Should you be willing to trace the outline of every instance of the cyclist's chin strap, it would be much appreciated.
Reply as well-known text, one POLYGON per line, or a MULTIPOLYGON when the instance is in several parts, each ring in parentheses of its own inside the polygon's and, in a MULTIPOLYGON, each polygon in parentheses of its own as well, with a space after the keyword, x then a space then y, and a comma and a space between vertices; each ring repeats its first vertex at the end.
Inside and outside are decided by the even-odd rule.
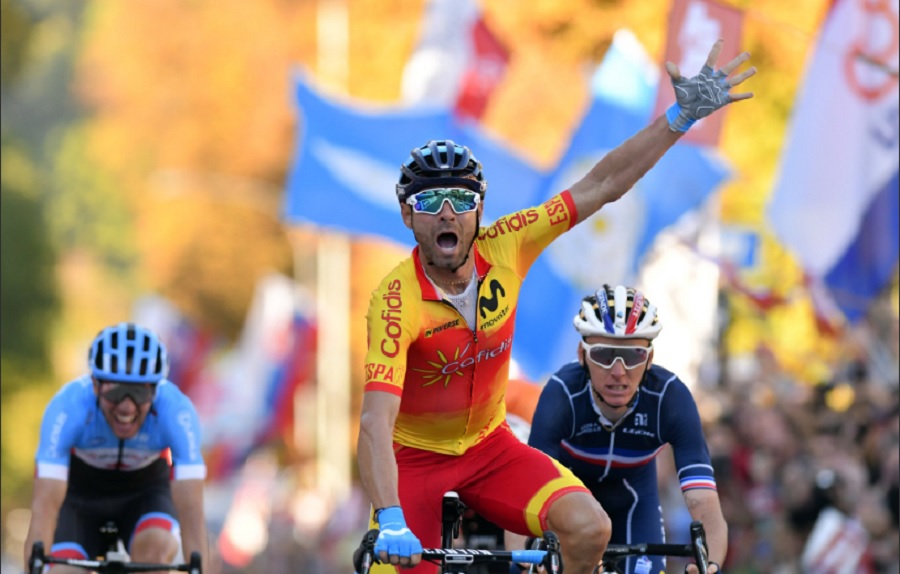
POLYGON ((469 244, 466 250, 465 255, 461 263, 456 267, 451 269, 451 272, 454 273, 465 264, 472 250, 473 245, 479 234, 480 228, 480 214, 476 213, 476 223, 475 232, 472 239, 469 244))

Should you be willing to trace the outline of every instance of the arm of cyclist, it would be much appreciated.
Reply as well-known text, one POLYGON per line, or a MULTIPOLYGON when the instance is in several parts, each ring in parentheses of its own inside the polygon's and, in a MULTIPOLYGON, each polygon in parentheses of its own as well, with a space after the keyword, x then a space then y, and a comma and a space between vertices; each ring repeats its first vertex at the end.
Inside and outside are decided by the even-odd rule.
POLYGON ((31 520, 24 548, 25 559, 24 564, 28 564, 31 556, 32 546, 35 541, 42 541, 48 554, 54 540, 54 534, 58 518, 59 511, 64 501, 67 489, 67 482, 63 480, 44 478, 36 478, 34 482, 31 510, 31 520))
POLYGON ((401 510, 398 489, 398 472, 393 447, 393 431, 400 405, 400 396, 380 391, 365 392, 361 413, 358 443, 358 461, 362 483, 376 509, 383 509, 376 518, 380 530, 375 549, 381 561, 404 566, 414 566, 420 562, 422 547, 419 541, 407 527, 401 510))
POLYGON ((737 67, 749 59, 749 55, 745 51, 719 70, 713 71, 724 41, 718 40, 711 49, 706 64, 700 74, 691 78, 683 78, 675 64, 667 63, 666 68, 675 89, 676 102, 666 115, 656 118, 653 122, 606 155, 579 181, 569 189, 578 213, 577 224, 589 217, 606 204, 617 200, 635 185, 678 140, 696 120, 707 116, 731 102, 752 97, 752 93, 729 94, 729 89, 755 74, 755 68, 751 68, 731 78, 727 78, 737 67))
MULTIPOLYGON (((715 567, 724 563, 727 555, 728 537, 728 528, 722 512, 717 491, 705 489, 694 489, 684 492, 685 503, 693 519, 703 523, 706 535, 709 561, 716 563, 709 568, 710 574, 715 574, 719 570, 715 567)), ((688 574, 698 574, 697 568, 693 564, 688 567, 688 574)))
POLYGON ((204 481, 199 479, 173 480, 171 486, 173 499, 178 515, 181 530, 182 546, 185 560, 189 559, 191 553, 196 551, 200 553, 204 570, 208 569, 210 564, 210 554, 205 519, 203 497, 204 481))

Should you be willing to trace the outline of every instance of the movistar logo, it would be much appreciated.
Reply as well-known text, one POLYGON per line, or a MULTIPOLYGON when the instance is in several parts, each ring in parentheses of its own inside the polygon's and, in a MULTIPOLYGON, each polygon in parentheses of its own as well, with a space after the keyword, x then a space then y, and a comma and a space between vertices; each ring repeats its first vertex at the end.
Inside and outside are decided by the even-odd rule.
POLYGON ((479 301, 479 308, 480 314, 483 319, 487 318, 486 310, 490 312, 496 311, 499 305, 498 292, 500 296, 505 296, 505 290, 498 280, 494 279, 489 283, 490 298, 482 296, 479 301))

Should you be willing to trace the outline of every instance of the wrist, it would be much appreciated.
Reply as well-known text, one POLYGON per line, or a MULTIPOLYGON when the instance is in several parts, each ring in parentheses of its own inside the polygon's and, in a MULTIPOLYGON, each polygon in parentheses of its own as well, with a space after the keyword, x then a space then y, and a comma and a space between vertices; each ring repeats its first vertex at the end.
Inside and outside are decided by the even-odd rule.
POLYGON ((667 109, 665 114, 670 130, 676 132, 687 132, 690 127, 696 122, 696 119, 689 118, 679 104, 675 102, 667 109))
POLYGON ((402 510, 400 506, 390 506, 381 508, 375 510, 374 515, 375 520, 380 525, 383 523, 401 523, 405 525, 405 519, 402 510))

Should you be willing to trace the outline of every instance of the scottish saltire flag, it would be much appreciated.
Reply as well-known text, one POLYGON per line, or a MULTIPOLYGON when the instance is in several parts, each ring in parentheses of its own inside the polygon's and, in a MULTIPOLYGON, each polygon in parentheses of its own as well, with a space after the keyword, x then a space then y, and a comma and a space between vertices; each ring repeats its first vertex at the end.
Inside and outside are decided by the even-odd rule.
POLYGON ((483 164, 488 185, 483 224, 487 224, 501 216, 527 206, 538 195, 544 174, 474 124, 462 125, 454 121, 451 109, 419 106, 375 106, 362 102, 329 97, 318 92, 303 74, 294 78, 298 117, 297 152, 288 178, 283 217, 290 223, 306 222, 354 234, 376 235, 409 245, 414 245, 413 233, 403 225, 395 193, 401 163, 406 160, 411 150, 433 139, 450 139, 468 146, 483 164))
MULTIPOLYGON (((513 351, 516 361, 533 380, 542 380, 565 362, 574 359, 578 337, 571 324, 580 299, 603 284, 633 283, 642 258, 659 232, 674 223, 685 213, 698 207, 729 173, 712 150, 679 143, 622 198, 575 227, 551 245, 534 265, 522 289, 513 351)), ((555 172, 548 176, 542 195, 542 200, 568 187, 580 179, 603 155, 649 124, 659 72, 634 36, 626 31, 619 31, 594 77, 594 99, 555 172)))
POLYGON ((854 0, 836 0, 823 27, 796 103, 778 180, 766 213, 776 234, 813 278, 823 281, 848 320, 854 322, 863 316, 870 300, 886 286, 898 262, 898 131, 898 0, 889 0, 872 5, 854 0))

